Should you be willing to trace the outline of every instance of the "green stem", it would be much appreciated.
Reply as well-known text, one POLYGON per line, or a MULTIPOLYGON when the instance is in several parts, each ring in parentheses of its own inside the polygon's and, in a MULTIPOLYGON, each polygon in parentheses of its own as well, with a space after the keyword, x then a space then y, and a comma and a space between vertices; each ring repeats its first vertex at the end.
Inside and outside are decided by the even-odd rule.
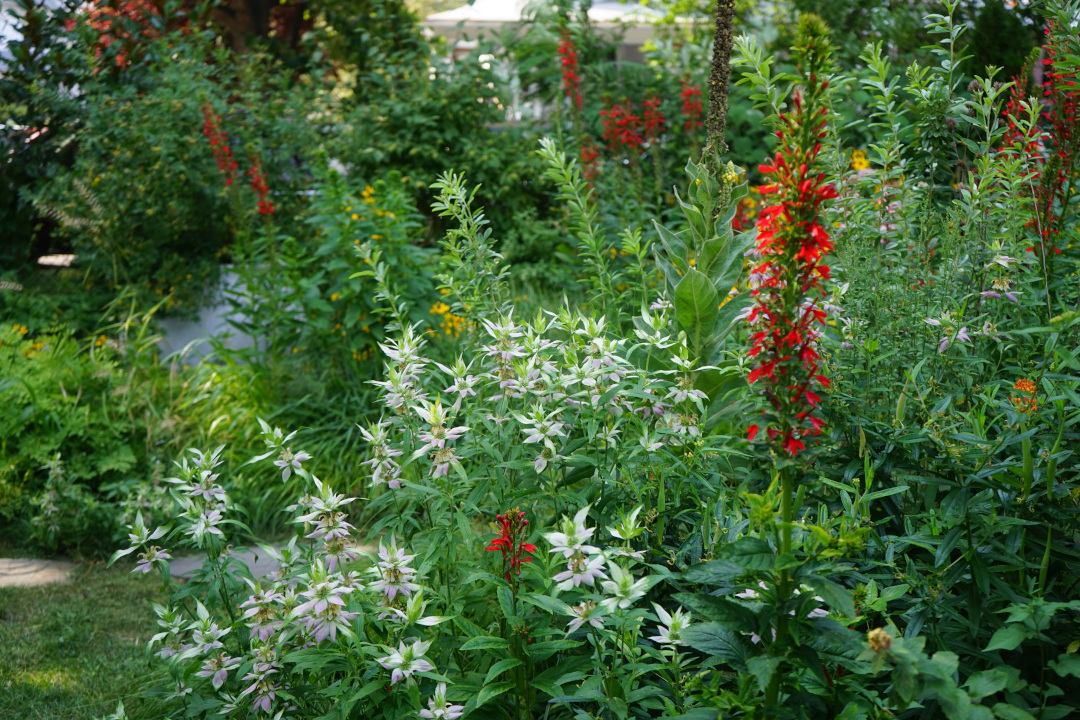
MULTIPOLYGON (((792 472, 788 467, 780 471, 781 485, 781 510, 782 520, 780 558, 786 557, 792 553, 791 525, 794 521, 794 478, 792 472)), ((783 673, 780 667, 773 674, 766 692, 765 704, 767 708, 775 708, 778 702, 781 680, 783 673)), ((776 605, 781 608, 790 596, 792 580, 790 569, 785 567, 781 572, 781 579, 777 590, 776 605)), ((783 648, 786 644, 788 632, 788 615, 782 610, 777 617, 776 637, 771 646, 773 648, 783 648)))
POLYGON ((1052 526, 1047 525, 1047 536, 1039 574, 1039 589, 1040 593, 1045 593, 1046 587, 1046 582, 1051 551, 1052 539, 1052 526))

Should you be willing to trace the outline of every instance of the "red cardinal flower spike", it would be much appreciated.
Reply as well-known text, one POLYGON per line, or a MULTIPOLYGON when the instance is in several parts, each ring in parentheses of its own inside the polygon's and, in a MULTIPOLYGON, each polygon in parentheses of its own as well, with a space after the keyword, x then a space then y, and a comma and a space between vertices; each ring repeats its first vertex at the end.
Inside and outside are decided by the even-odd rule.
POLYGON ((764 394, 768 404, 764 420, 748 427, 748 437, 752 442, 763 428, 770 442, 782 453, 793 457, 807 448, 803 438, 820 434, 825 422, 812 414, 821 402, 821 394, 828 386, 828 380, 819 373, 819 353, 814 349, 826 323, 826 313, 817 304, 825 294, 821 282, 829 277, 829 268, 822 262, 834 247, 830 236, 820 222, 821 204, 838 196, 834 187, 827 183, 817 161, 825 133, 827 81, 820 80, 826 75, 827 54, 810 47, 799 55, 804 84, 793 96, 792 111, 779 116, 778 148, 774 157, 758 169, 770 178, 759 191, 768 204, 757 216, 757 266, 750 272, 758 279, 752 293, 756 302, 747 318, 754 328, 749 356, 757 360, 747 380, 764 394))
POLYGON ((516 508, 496 516, 501 528, 500 536, 492 540, 486 550, 502 552, 504 573, 507 582, 512 582, 520 572, 521 564, 531 562, 532 558, 525 556, 538 550, 535 545, 526 542, 528 522, 525 518, 525 513, 516 508))

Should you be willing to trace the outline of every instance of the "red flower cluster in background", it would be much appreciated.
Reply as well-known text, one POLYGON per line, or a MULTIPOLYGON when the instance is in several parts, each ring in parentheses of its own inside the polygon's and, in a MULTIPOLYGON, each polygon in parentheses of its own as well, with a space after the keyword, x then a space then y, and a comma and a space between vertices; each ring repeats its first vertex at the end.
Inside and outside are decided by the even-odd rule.
POLYGON ((600 157, 600 151, 593 143, 591 138, 587 138, 582 144, 580 153, 580 157, 583 169, 583 178, 591 185, 593 180, 597 177, 599 169, 598 164, 600 157))
MULTIPOLYGON (((148 0, 122 0, 116 3, 96 2, 87 3, 81 10, 85 15, 86 24, 100 35, 95 50, 95 58, 99 57, 105 49, 115 42, 135 40, 130 31, 137 28, 137 34, 145 38, 153 38, 159 35, 153 20, 159 16, 157 8, 148 0)), ((127 53, 123 51, 116 55, 116 65, 123 68, 130 64, 127 53)), ((66 26, 68 31, 75 30, 76 20, 68 20, 66 26)))
POLYGON ((492 540, 486 551, 501 551, 503 558, 504 573, 506 580, 512 582, 512 578, 520 574, 521 564, 531 562, 532 558, 524 555, 537 551, 537 546, 526 542, 528 522, 525 518, 525 513, 516 508, 496 516, 501 528, 500 536, 492 540))
POLYGON ((227 136, 220 126, 221 117, 215 114, 209 103, 204 103, 202 107, 204 119, 203 130, 204 134, 209 141, 219 170, 225 178, 225 183, 227 187, 231 185, 238 169, 228 142, 227 136))
MULTIPOLYGON (((751 271, 762 279, 753 292, 756 302, 747 319, 757 328, 751 335, 753 346, 748 354, 759 361, 747 379, 750 383, 765 380, 765 395, 773 411, 765 423, 768 438, 792 457, 805 448, 804 437, 820 434, 825 422, 813 414, 822 399, 817 391, 829 388, 829 380, 817 371, 820 358, 815 348, 827 315, 816 303, 825 294, 821 281, 829 278, 829 268, 821 262, 834 245, 819 221, 822 202, 838 196, 834 186, 825 182, 824 175, 815 165, 825 133, 827 109, 815 102, 828 85, 810 72, 804 93, 794 93, 792 113, 780 116, 779 147, 771 163, 760 165, 759 171, 772 177, 772 183, 759 188, 764 201, 772 202, 759 213, 757 251, 761 263, 751 271)), ((754 424, 747 434, 752 441, 761 428, 754 424)))
MULTIPOLYGON (((1071 178, 1075 177, 1077 157, 1080 153, 1080 88, 1076 74, 1059 67, 1058 55, 1067 53, 1069 49, 1061 47, 1064 40, 1055 22, 1047 24, 1046 33, 1050 40, 1044 47, 1044 118, 1049 125, 1046 148, 1049 154, 1041 170, 1042 180, 1036 191, 1036 213, 1043 246, 1054 253, 1061 254, 1053 239, 1061 233, 1058 225, 1061 219, 1054 211, 1055 203, 1066 204, 1064 194, 1071 178)), ((1042 247, 1028 249, 1041 255, 1042 247)))
POLYGON ((581 90, 581 79, 578 73, 578 59, 575 45, 569 31, 564 29, 561 41, 558 47, 558 52, 562 69, 563 94, 570 99, 576 109, 580 111, 583 105, 581 90))
POLYGON ((604 130, 603 138, 611 150, 615 150, 619 148, 631 150, 640 149, 643 141, 641 118, 632 112, 633 108, 629 103, 625 106, 615 104, 611 108, 600 111, 601 120, 604 130))
POLYGON ((659 138, 665 127, 665 120, 663 112, 660 108, 661 100, 657 95, 647 99, 642 103, 643 113, 644 137, 651 142, 659 138))
POLYGON ((702 91, 695 85, 689 83, 684 80, 680 91, 681 107, 681 113, 683 117, 683 127, 685 131, 690 132, 703 126, 702 119, 703 107, 701 99, 702 91))
POLYGON ((274 208, 272 202, 268 199, 269 193, 265 180, 265 176, 262 171, 260 158, 256 153, 252 158, 252 164, 247 173, 251 179, 251 187, 255 191, 257 198, 258 213, 265 215, 274 213, 274 208))

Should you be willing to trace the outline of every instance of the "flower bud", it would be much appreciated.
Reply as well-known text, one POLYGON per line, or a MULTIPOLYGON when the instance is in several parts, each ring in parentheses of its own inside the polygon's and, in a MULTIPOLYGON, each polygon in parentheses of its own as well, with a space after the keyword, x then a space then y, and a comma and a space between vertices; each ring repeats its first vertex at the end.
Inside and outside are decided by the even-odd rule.
POLYGON ((893 638, 882 628, 877 628, 868 632, 868 640, 871 650, 878 654, 889 651, 893 638))

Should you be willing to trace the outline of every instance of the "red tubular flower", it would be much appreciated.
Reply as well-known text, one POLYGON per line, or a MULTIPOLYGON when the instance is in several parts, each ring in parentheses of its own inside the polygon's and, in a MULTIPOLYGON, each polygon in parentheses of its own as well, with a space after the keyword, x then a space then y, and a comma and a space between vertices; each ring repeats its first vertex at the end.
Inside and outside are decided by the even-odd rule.
POLYGON ((1027 249, 1041 256, 1043 252, 1062 253, 1056 246, 1055 237, 1060 234, 1061 217, 1055 210, 1056 206, 1065 207, 1068 202, 1067 194, 1077 171, 1077 160, 1080 155, 1080 85, 1074 72, 1070 71, 1067 63, 1060 63, 1058 56, 1069 52, 1061 29, 1052 21, 1046 26, 1047 43, 1044 47, 1044 108, 1043 119, 1049 130, 1045 137, 1045 150, 1047 154, 1039 170, 1039 181, 1035 188, 1035 213, 1028 227, 1035 227, 1040 235, 1040 244, 1027 249))
POLYGON ((661 102, 660 97, 654 96, 642 102, 643 113, 644 137, 651 142, 657 140, 664 130, 665 126, 665 120, 663 112, 660 108, 661 102))
POLYGON ((258 212, 263 215, 274 214, 274 209, 273 205, 268 198, 269 192, 265 180, 265 176, 262 171, 260 158, 256 153, 252 158, 252 164, 247 173, 251 179, 251 187, 256 192, 258 212))
POLYGON ((598 162, 600 157, 600 152, 593 142, 588 136, 582 144, 580 155, 583 171, 583 177, 592 187, 592 181, 597 177, 599 170, 598 162))
POLYGON ((562 71, 563 94, 570 99, 576 109, 580 111, 583 105, 581 90, 581 79, 578 73, 578 59, 575 45, 569 31, 564 29, 558 49, 562 71))
POLYGON ((628 150, 640 150, 644 140, 642 133, 641 118, 633 114, 631 105, 623 106, 617 104, 608 109, 600 111, 604 133, 603 138, 607 143, 610 149, 615 150, 620 148, 628 150))
POLYGON ((703 126, 701 119, 703 110, 701 98, 703 94, 698 87, 683 80, 680 98, 682 103, 681 112, 683 119, 683 128, 688 133, 703 126))
POLYGON ((501 535, 492 540, 486 551, 501 551, 503 558, 503 564, 505 579, 509 582, 513 582, 512 578, 520 574, 521 564, 531 562, 532 558, 524 555, 537 551, 537 546, 526 542, 528 522, 525 518, 524 512, 515 507, 496 517, 501 527, 501 535))
POLYGON ((225 178, 225 186, 230 186, 238 169, 231 150, 228 144, 227 136, 220 126, 221 117, 215 114, 209 103, 204 103, 202 109, 204 118, 203 131, 211 146, 219 171, 225 178))
POLYGON ((748 436, 752 441, 763 426, 771 443, 791 457, 806 449, 803 438, 820 434, 825 422, 812 414, 821 401, 820 391, 829 387, 829 380, 818 372, 820 358, 814 347, 826 323, 826 313, 816 305, 825 294, 821 282, 829 277, 829 268, 821 262, 834 246, 829 235, 819 221, 822 203, 838 196, 834 187, 826 182, 817 162, 826 123, 823 74, 817 66, 822 60, 809 51, 802 58, 812 69, 804 74, 803 90, 794 93, 792 111, 780 117, 779 145, 774 157, 758 169, 772 180, 759 191, 770 205, 759 212, 757 249, 759 264, 750 272, 761 279, 752 293, 756 302, 748 317, 755 329, 751 336, 752 346, 748 354, 758 362, 748 376, 748 382, 760 384, 770 407, 763 422, 750 426, 748 436))
MULTIPOLYGON (((128 47, 140 38, 131 35, 130 30, 135 29, 144 38, 157 38, 160 34, 156 28, 161 16, 156 6, 148 0, 120 0, 114 3, 97 0, 92 0, 81 7, 78 12, 84 14, 86 25, 98 33, 98 39, 95 49, 95 58, 99 58, 105 49, 115 42, 129 43, 128 47)), ((116 55, 115 62, 118 67, 124 68, 130 65, 130 59, 124 49, 116 55)), ((73 18, 65 22, 67 31, 75 30, 77 23, 73 18)))

